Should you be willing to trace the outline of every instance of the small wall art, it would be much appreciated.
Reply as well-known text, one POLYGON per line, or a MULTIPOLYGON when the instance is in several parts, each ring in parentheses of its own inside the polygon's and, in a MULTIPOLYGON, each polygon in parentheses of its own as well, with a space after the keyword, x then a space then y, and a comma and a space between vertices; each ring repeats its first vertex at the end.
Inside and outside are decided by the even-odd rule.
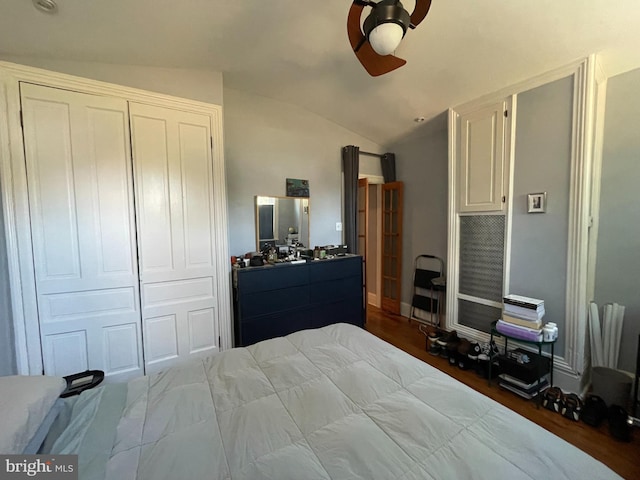
POLYGON ((527 195, 527 213, 545 213, 546 211, 547 195, 546 191, 541 193, 533 193, 527 195))
POLYGON ((309 197, 309 181, 300 179, 294 179, 286 178, 286 195, 290 197, 309 197))

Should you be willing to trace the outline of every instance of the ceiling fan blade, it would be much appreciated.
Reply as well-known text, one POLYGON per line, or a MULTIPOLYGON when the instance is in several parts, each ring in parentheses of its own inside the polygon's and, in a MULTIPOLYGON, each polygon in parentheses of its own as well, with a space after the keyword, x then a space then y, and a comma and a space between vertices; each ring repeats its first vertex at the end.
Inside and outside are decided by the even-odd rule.
POLYGON ((420 23, 424 20, 431 6, 432 0, 416 0, 416 2, 414 10, 410 17, 411 27, 414 28, 420 23))
POLYGON ((355 52, 358 59, 369 74, 374 77, 382 75, 392 71, 406 64, 406 60, 390 55, 382 56, 376 53, 367 41, 357 52, 355 52))
POLYGON ((349 40, 354 51, 362 44, 365 37, 360 28, 360 22, 361 14, 365 6, 364 4, 359 4, 354 1, 351 6, 348 14, 347 23, 347 29, 349 40))
POLYGON ((352 3, 347 20, 347 30, 350 43, 356 56, 367 72, 372 76, 379 76, 394 70, 406 64, 406 60, 390 55, 382 56, 376 53, 366 39, 360 28, 360 18, 365 5, 357 2, 357 0, 352 3))

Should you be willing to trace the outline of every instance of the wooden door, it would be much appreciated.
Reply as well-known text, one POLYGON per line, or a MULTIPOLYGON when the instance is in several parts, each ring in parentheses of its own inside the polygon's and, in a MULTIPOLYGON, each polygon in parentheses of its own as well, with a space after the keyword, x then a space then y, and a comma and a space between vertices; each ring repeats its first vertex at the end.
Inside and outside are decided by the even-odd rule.
POLYGON ((401 291, 402 255, 402 230, 403 208, 403 182, 391 182, 382 185, 382 296, 381 306, 383 310, 400 315, 401 291))
POLYGON ((127 104, 125 100, 96 96, 24 83, 20 85, 36 291, 44 371, 46 375, 62 376, 90 369, 102 369, 109 380, 122 381, 143 374, 137 262, 127 104))
POLYGON ((216 277, 213 188, 211 120, 208 115, 134 103, 130 103, 130 109, 136 202, 145 358, 146 372, 156 371, 195 356, 209 355, 219 349, 219 332, 217 304, 217 281, 225 281, 216 277))

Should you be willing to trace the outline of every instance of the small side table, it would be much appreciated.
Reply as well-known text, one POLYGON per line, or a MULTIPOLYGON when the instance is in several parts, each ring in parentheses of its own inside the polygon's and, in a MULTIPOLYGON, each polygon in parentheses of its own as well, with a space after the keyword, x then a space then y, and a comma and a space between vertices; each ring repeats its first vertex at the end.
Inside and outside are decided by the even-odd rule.
MULTIPOLYGON (((497 320, 491 323, 490 333, 492 342, 495 336, 504 337, 504 350, 506 355, 509 339, 522 343, 536 346, 538 350, 537 371, 537 381, 538 385, 537 394, 537 405, 539 409, 541 401, 540 390, 540 377, 542 376, 541 367, 542 350, 545 345, 550 346, 550 386, 553 386, 554 354, 554 346, 557 340, 557 338, 551 341, 536 341, 524 340, 498 331, 496 327, 497 320)), ((490 359, 488 371, 489 376, 488 381, 489 386, 491 386, 492 378, 491 370, 493 361, 490 359)))

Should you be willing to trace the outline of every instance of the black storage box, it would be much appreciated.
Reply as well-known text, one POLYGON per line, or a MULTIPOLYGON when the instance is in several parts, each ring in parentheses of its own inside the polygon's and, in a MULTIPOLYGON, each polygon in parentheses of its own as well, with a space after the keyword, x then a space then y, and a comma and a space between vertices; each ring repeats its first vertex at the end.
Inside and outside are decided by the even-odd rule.
POLYGON ((540 378, 550 372, 550 359, 544 356, 540 357, 538 354, 519 348, 498 357, 501 372, 511 376, 527 384, 530 384, 538 380, 538 372, 540 372, 540 378), (522 363, 518 360, 518 356, 521 360, 526 356, 530 360, 526 363, 522 363), (541 361, 538 367, 538 360, 541 361))

